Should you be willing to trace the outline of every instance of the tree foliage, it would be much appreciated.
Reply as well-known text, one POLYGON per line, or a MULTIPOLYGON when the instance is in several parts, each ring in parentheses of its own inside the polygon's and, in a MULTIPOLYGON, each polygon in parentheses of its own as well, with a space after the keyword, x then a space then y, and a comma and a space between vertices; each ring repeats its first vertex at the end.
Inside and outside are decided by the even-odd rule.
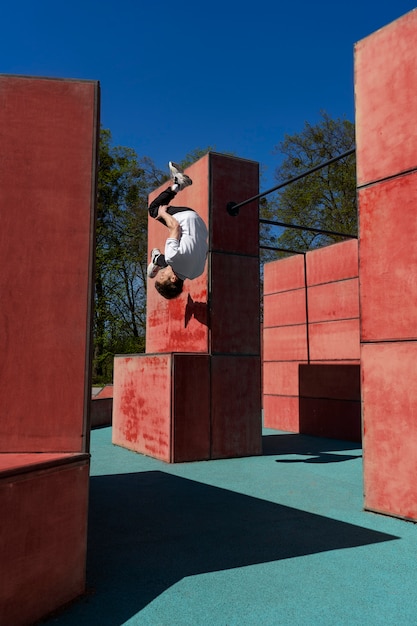
POLYGON ((162 174, 155 167, 152 161, 146 158, 139 160, 134 150, 124 147, 112 147, 110 130, 101 129, 100 139, 98 181, 96 249, 94 335, 93 382, 110 382, 115 353, 143 352, 145 347, 147 243, 147 197, 150 190, 162 182, 162 174))
MULTIPOLYGON (((356 165, 355 153, 286 186, 278 192, 274 199, 261 201, 261 216, 267 219, 314 228, 348 234, 357 234, 356 165)), ((299 134, 285 136, 274 150, 283 154, 283 159, 275 174, 277 184, 287 181, 353 148, 355 144, 354 124, 344 119, 332 119, 323 111, 320 122, 314 126, 306 122, 303 130, 299 134)), ((261 231, 261 245, 270 245, 287 249, 304 251, 342 240, 339 235, 326 235, 314 232, 266 226, 261 231)))

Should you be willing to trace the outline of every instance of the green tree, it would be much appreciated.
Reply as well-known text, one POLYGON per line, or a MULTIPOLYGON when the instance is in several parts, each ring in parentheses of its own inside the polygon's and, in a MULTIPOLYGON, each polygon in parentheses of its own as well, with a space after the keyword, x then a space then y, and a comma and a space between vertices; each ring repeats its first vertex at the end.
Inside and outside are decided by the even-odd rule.
MULTIPOLYGON (((286 186, 272 199, 261 201, 261 214, 263 218, 317 229, 349 234, 357 234, 356 165, 355 153, 286 186)), ((278 185, 355 147, 355 131, 353 123, 345 119, 332 119, 323 111, 320 122, 315 125, 305 123, 304 129, 298 134, 285 136, 283 141, 275 147, 275 152, 283 155, 282 164, 276 169, 275 176, 278 185)), ((262 244, 303 251, 332 243, 344 239, 337 235, 325 235, 309 231, 264 226, 261 230, 261 238, 262 244)), ((271 258, 271 254, 267 253, 263 256, 271 258)), ((283 256, 279 253, 274 256, 283 256)))
POLYGON ((149 158, 139 160, 134 150, 124 147, 112 147, 110 130, 101 129, 99 155, 96 250, 94 334, 93 379, 94 383, 111 382, 113 358, 116 353, 143 352, 145 347, 147 240, 147 198, 149 191, 160 183, 162 176, 149 158))

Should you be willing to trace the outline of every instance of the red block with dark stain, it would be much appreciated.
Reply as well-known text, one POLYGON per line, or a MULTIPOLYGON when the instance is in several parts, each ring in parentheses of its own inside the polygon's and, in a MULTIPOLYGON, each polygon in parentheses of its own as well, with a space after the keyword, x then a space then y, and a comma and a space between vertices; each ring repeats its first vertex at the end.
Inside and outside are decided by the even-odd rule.
MULTIPOLYGON (((182 191, 174 205, 188 206, 196 210, 207 223, 209 232, 208 255, 205 271, 201 277, 184 283, 184 293, 177 299, 166 301, 155 291, 150 278, 148 285, 146 354, 115 358, 114 375, 113 443, 170 462, 178 462, 261 454, 261 407, 259 229, 258 203, 248 205, 234 218, 225 209, 230 201, 239 202, 257 194, 259 171, 257 163, 210 152, 187 169, 186 173, 192 178, 193 184, 182 191)), ((148 250, 158 246, 163 251, 168 230, 158 222, 149 217, 148 250)), ((151 200, 162 190, 158 189, 151 196, 151 200)))
POLYGON ((170 463, 197 460, 204 460, 210 458, 210 433, 209 356, 201 354, 187 354, 172 353, 168 354, 120 356, 115 358, 112 443, 170 463))

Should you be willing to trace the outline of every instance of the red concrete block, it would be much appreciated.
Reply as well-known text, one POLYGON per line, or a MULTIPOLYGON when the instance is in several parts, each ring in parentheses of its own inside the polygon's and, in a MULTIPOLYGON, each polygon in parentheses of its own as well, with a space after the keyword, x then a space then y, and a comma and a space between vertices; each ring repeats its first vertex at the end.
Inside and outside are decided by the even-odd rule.
POLYGON ((331 245, 315 250, 311 251, 306 254, 307 277, 307 284, 310 286, 352 278, 358 277, 358 243, 356 239, 351 239, 343 242, 331 245))
POLYGON ((342 364, 299 364, 299 393, 301 397, 310 398, 335 399, 360 402, 361 398, 360 377, 360 368, 359 364, 342 364))
MULTIPOLYGON (((0 471, 1 530, 0 537, 0 624, 19 626, 34 623, 85 592, 85 573, 89 471, 88 455, 61 455, 60 459, 51 459, 43 465, 27 458, 13 459, 21 465, 16 473, 9 471, 0 471)), ((0 455, 2 461, 10 454, 0 455)), ((32 455, 43 458, 40 454, 32 455)))
POLYGON ((303 323, 302 325, 271 328, 265 328, 263 332, 263 355, 264 361, 305 361, 308 359, 307 340, 307 331, 306 327, 303 323))
POLYGON ((212 395, 211 432, 211 455, 212 459, 257 455, 261 453, 261 432, 262 426, 261 403, 261 377, 260 358, 255 356, 212 356, 211 361, 211 391, 212 395))
POLYGON ((210 347, 211 353, 245 354, 260 355, 260 295, 259 272, 259 258, 252 257, 214 253, 211 256, 211 324, 210 347), (245 288, 242 288, 242 276, 245 276, 245 288))
POLYGON ((306 324, 307 308, 305 289, 298 289, 296 290, 288 291, 264 296, 264 327, 284 326, 302 324, 306 324))
POLYGON ((264 295, 267 295, 279 292, 303 288, 305 288, 305 278, 304 255, 296 255, 264 264, 264 295))
MULTIPOLYGON (((180 352, 207 352, 209 332, 208 325, 207 297, 208 289, 208 263, 203 275, 191 281, 186 280, 184 284, 184 292, 179 298, 172 300, 167 300, 160 296, 154 286, 154 281, 148 278, 147 303, 147 319, 146 352, 150 354, 155 353, 180 352)), ((209 202, 208 196, 209 166, 209 154, 188 168, 187 172, 193 180, 193 185, 184 189, 172 204, 178 206, 188 206, 197 211, 208 226, 209 202)), ((167 228, 159 222, 149 217, 148 222, 148 254, 150 258, 151 249, 156 247, 163 251, 168 233, 167 228)), ((150 202, 163 190, 169 186, 168 181, 159 188, 150 194, 150 202)))
POLYGON ((299 390, 299 373, 300 363, 296 361, 282 362, 277 362, 269 361, 264 363, 263 370, 263 392, 267 395, 275 395, 298 396, 299 390))
POLYGON ((172 383, 173 405, 172 434, 173 443, 172 462, 183 462, 210 459, 210 377, 209 373, 210 357, 206 355, 200 355, 174 354, 173 359, 173 379, 172 383))
POLYGON ((175 462, 208 459, 210 454, 210 438, 209 355, 187 354, 160 354, 156 355, 116 356, 114 372, 113 429, 113 443, 167 462, 175 462))
POLYGON ((350 360, 359 361, 360 355, 359 319, 309 324, 309 335, 310 355, 311 361, 323 361, 350 360))
POLYGON ((362 390, 364 433, 364 469, 365 505, 366 509, 417 521, 417 493, 415 481, 417 474, 417 417, 417 342, 393 342, 393 343, 367 344, 362 345, 362 390))
POLYGON ((91 393, 89 376, 90 348, 90 330, 94 241, 96 146, 98 127, 98 83, 93 81, 70 81, 24 77, 0 76, 0 114, 2 165, 2 183, 0 187, 0 210, 2 217, 0 233, 0 299, 2 303, 2 330, 0 334, 0 349, 5 366, 2 371, 2 410, 0 424, 0 451, 15 452, 81 451, 86 449, 86 433, 91 393))
POLYGON ((264 427, 274 429, 290 432, 299 432, 299 401, 298 397, 291 397, 272 395, 266 395, 264 398, 264 427))
POLYGON ((359 318, 359 286, 357 278, 353 278, 336 282, 319 285, 308 288, 308 315, 310 323, 355 318, 359 318))
POLYGON ((161 355, 120 356, 115 358, 114 373, 113 420, 112 440, 114 444, 169 462, 171 458, 172 437, 170 424, 171 414, 171 373, 172 355, 161 355))
POLYGON ((299 406, 299 415, 300 433, 318 437, 325 437, 357 442, 361 442, 361 406, 360 402, 318 398, 306 398, 300 397, 299 406))
POLYGON ((417 11, 412 11, 357 43, 355 47, 355 77, 357 177, 359 186, 413 169, 417 166, 417 128, 415 122, 415 113, 417 102, 417 58, 415 54, 417 43, 417 11))
POLYGON ((363 342, 399 339, 417 339, 417 276, 414 270, 417 264, 417 250, 415 243, 417 236, 417 222, 415 218, 415 199, 417 191, 417 174, 406 175, 359 191, 360 222, 361 226, 360 253, 361 272, 360 276, 361 338, 363 342))

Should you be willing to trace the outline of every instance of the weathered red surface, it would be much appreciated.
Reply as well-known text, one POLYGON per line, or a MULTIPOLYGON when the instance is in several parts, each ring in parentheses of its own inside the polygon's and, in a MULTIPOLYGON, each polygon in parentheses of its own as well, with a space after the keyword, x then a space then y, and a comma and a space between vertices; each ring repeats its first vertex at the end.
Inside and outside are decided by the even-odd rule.
POLYGON ((359 319, 359 292, 358 277, 350 279, 344 280, 336 282, 313 286, 308 289, 308 311, 310 323, 332 321, 343 319, 359 319))
MULTIPOLYGON (((323 436, 336 437, 360 440, 360 402, 357 396, 354 402, 341 393, 329 396, 329 385, 336 375, 329 368, 336 367, 339 376, 341 364, 358 366, 360 357, 357 241, 348 241, 307 253, 306 262, 308 282, 307 294, 304 277, 304 259, 296 256, 266 264, 265 272, 263 355, 264 424, 268 427, 323 436), (303 394, 300 387, 302 383, 301 372, 315 363, 319 364, 325 374, 323 380, 316 381, 320 396, 303 394)), ((348 377, 345 384, 353 390, 353 381, 348 377)))
MULTIPOLYGON (((193 180, 193 185, 181 192, 174 204, 193 207, 205 219, 209 230, 209 247, 206 271, 198 280, 185 281, 183 295, 173 301, 164 300, 148 281, 146 355, 116 358, 114 379, 113 442, 117 444, 169 462, 177 462, 259 454, 261 450, 260 328, 259 226, 258 203, 243 208, 239 216, 231 217, 226 210, 227 202, 244 200, 258 193, 258 163, 210 153, 187 169, 187 173, 193 180)), ((148 251, 155 247, 163 248, 168 231, 155 220, 149 219, 148 251)), ((162 189, 158 189, 151 196, 152 200, 162 189)))
POLYGON ((265 327, 278 326, 289 326, 301 324, 306 324, 307 306, 305 288, 266 295, 264 297, 264 323, 265 327))
POLYGON ((364 433, 364 468, 365 508, 410 519, 417 519, 417 492, 416 488, 417 462, 416 442, 417 438, 417 422, 416 418, 417 398, 416 382, 417 378, 417 343, 413 342, 371 343, 362 345, 362 390, 364 433))
POLYGON ((113 420, 112 441, 116 444, 169 462, 171 458, 171 395, 172 355, 148 355, 116 357, 114 371, 113 420))
POLYGON ((2 155, 0 193, 0 210, 2 218, 0 233, 0 267, 1 330, 0 337, 2 394, 0 428, 0 451, 15 452, 46 451, 80 451, 86 448, 85 432, 91 389, 89 383, 91 283, 94 240, 95 155, 98 109, 98 83, 0 76, 0 138, 2 155))
POLYGON ((211 383, 212 403, 211 432, 212 458, 227 458, 239 456, 256 455, 261 453, 261 423, 259 410, 261 399, 260 356, 242 356, 228 355, 226 356, 211 356, 211 383))
POLYGON ((417 11, 414 10, 364 39, 358 42, 355 47, 356 152, 357 158, 357 177, 359 186, 416 168, 417 164, 417 127, 415 122, 417 77, 417 58, 415 52, 417 45, 417 11))
POLYGON ((305 276, 304 255, 295 255, 284 259, 280 260, 279 270, 274 263, 265 263, 264 270, 264 295, 279 292, 301 288, 305 289, 305 276))
POLYGON ((416 385, 416 306, 417 290, 416 269, 417 265, 415 203, 417 184, 417 131, 415 120, 417 101, 417 59, 415 53, 417 41, 417 12, 413 11, 358 43, 355 52, 355 72, 357 152, 357 170, 359 189, 360 242, 359 249, 362 359, 362 387, 364 446, 365 508, 401 517, 417 520, 417 502, 415 478, 417 468, 416 423, 417 390, 416 385))
POLYGON ((415 199, 417 195, 417 174, 413 173, 407 176, 401 176, 359 191, 359 203, 361 230, 360 250, 361 332, 361 341, 401 340, 417 338, 417 263, 417 227, 415 199))
POLYGON ((306 254, 307 276, 307 284, 309 286, 340 281, 351 278, 357 278, 358 274, 358 240, 352 239, 311 251, 306 254))
POLYGON ((211 302, 210 317, 211 323, 210 346, 212 354, 220 353, 225 354, 246 354, 259 355, 260 349, 260 297, 259 274, 259 261, 258 257, 224 254, 213 252, 211 256, 211 302))
MULTIPOLYGON (((84 592, 85 578, 88 485, 89 481, 89 461, 76 459, 85 455, 65 455, 37 454, 39 461, 38 466, 33 459, 21 458, 22 465, 13 475, 0 473, 1 528, 0 539, 0 624, 20 626, 33 623, 84 592), (42 469, 44 457, 48 458, 51 467, 42 469), (54 467, 52 462, 62 462, 59 466, 54 467)), ((18 458, 13 454, 12 466, 18 458)))
MULTIPOLYGON (((184 292, 179 298, 169 301, 160 296, 154 287, 153 279, 148 279, 147 308, 146 351, 148 354, 170 352, 208 352, 209 335, 207 305, 208 283, 208 267, 206 262, 206 269, 203 275, 191 281, 186 280, 184 284, 184 292)), ((187 169, 187 174, 193 179, 193 185, 180 192, 172 203, 175 206, 188 206, 197 211, 208 226, 209 200, 208 192, 209 186, 209 154, 187 169)), ((168 232, 167 228, 156 220, 148 216, 148 257, 153 247, 159 248, 163 253, 168 232)), ((150 202, 169 185, 169 181, 150 194, 150 202)))

